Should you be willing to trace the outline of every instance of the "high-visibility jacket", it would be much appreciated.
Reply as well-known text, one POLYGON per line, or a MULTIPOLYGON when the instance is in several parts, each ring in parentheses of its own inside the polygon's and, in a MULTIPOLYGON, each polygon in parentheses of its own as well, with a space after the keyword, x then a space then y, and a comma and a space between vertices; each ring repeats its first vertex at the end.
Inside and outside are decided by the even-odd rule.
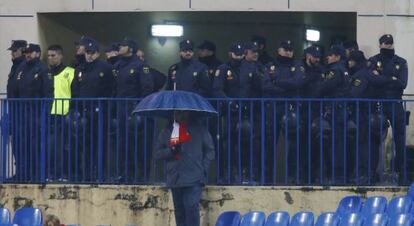
POLYGON ((66 67, 66 68, 59 73, 59 74, 54 76, 54 82, 53 80, 54 88, 54 96, 55 100, 53 102, 51 113, 53 115, 64 115, 68 114, 70 102, 69 99, 71 98, 71 86, 74 76, 74 69, 71 67, 66 67), (58 98, 63 98, 68 100, 64 100, 58 98))

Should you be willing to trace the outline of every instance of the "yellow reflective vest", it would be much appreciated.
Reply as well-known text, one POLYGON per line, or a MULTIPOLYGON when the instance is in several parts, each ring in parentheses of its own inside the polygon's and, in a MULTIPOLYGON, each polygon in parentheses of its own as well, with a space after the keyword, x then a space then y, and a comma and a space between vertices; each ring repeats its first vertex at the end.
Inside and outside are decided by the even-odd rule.
POLYGON ((73 80, 74 76, 74 68, 70 67, 66 67, 64 70, 57 75, 53 77, 54 89, 54 97, 55 99, 52 106, 51 113, 53 115, 64 115, 68 114, 70 101, 69 100, 71 97, 71 84, 73 80), (58 100, 60 99, 58 98, 64 98, 62 99, 58 100), (63 99, 67 99, 68 100, 63 100, 63 99))

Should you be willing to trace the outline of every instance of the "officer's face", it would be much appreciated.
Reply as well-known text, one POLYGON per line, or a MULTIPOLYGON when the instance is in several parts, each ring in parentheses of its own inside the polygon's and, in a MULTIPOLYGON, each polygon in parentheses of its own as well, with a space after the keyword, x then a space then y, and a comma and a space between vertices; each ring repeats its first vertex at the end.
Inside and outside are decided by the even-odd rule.
POLYGON ((330 55, 328 55, 327 58, 327 63, 329 64, 334 63, 340 61, 340 56, 339 56, 332 54, 330 55))
POLYGON ((193 50, 184 50, 180 51, 180 56, 183 58, 188 60, 192 58, 194 54, 193 50))
POLYGON ((61 64, 63 56, 62 55, 60 52, 52 50, 48 50, 47 56, 48 58, 48 62, 50 66, 55 66, 61 64))
POLYGON ((11 50, 11 55, 12 59, 15 59, 22 56, 23 54, 21 49, 19 47, 19 49, 12 51, 11 50))
POLYGON ((198 56, 201 58, 211 56, 215 53, 214 52, 206 49, 200 49, 198 52, 198 56))
POLYGON ((235 53, 231 52, 230 55, 231 53, 231 58, 235 60, 242 60, 244 58, 244 54, 240 55, 236 55, 235 53))
POLYGON ((320 62, 320 58, 319 57, 315 57, 310 54, 306 54, 306 61, 309 66, 313 66, 318 64, 320 62))
POLYGON ((257 51, 247 50, 246 52, 245 59, 248 61, 257 61, 259 56, 259 55, 257 51))
POLYGON ((279 55, 283 57, 293 58, 293 56, 294 54, 292 50, 288 50, 283 48, 279 48, 277 52, 278 54, 279 55))
POLYGON ((112 51, 104 53, 106 54, 107 59, 109 59, 113 57, 115 57, 119 54, 118 53, 117 51, 112 51))
POLYGON ((76 48, 76 55, 81 55, 85 54, 85 46, 83 45, 77 45, 76 48))
POLYGON ((348 63, 348 67, 351 68, 355 67, 356 66, 356 62, 353 60, 349 60, 348 63))
POLYGON ((143 61, 144 61, 145 54, 143 50, 138 49, 136 54, 138 58, 139 59, 143 61))
POLYGON ((383 49, 394 49, 394 45, 392 44, 381 43, 379 47, 383 49))
POLYGON ((90 63, 94 61, 98 58, 99 58, 99 52, 89 52, 89 51, 85 53, 85 56, 86 62, 90 63))
POLYGON ((40 53, 36 52, 28 52, 24 54, 26 55, 25 56, 27 61, 31 61, 32 60, 40 57, 40 53))
POLYGON ((127 55, 131 53, 130 48, 127 46, 119 46, 119 52, 118 50, 119 55, 123 56, 127 55))

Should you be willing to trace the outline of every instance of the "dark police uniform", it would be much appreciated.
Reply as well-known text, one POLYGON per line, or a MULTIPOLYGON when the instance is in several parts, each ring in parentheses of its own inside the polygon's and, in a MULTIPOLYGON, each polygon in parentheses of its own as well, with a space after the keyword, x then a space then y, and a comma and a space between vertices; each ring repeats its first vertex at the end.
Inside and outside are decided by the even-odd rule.
POLYGON ((216 52, 216 47, 214 43, 206 40, 203 43, 198 46, 198 48, 202 50, 205 49, 209 50, 213 52, 213 55, 205 57, 199 57, 199 61, 204 64, 208 67, 208 72, 211 82, 213 82, 214 76, 217 69, 222 63, 220 60, 218 60, 215 54, 216 52))
MULTIPOLYGON (((261 50, 259 50, 259 57, 258 61, 261 62, 262 65, 266 65, 274 61, 274 59, 265 51, 267 50, 263 49, 261 50)), ((257 46, 263 45, 264 47, 265 48, 266 46, 266 39, 262 36, 256 35, 251 38, 252 43, 253 42, 255 42, 259 45, 257 46)))
MULTIPOLYGON (((396 55, 393 49, 381 49, 380 53, 370 58, 369 61, 370 74, 368 77, 370 83, 377 91, 378 98, 401 100, 405 88, 406 88, 408 80, 408 69, 406 60, 396 55)), ((405 120, 406 122, 405 111, 402 102, 382 102, 383 113, 390 122, 393 130, 393 138, 395 143, 396 153, 393 163, 394 170, 399 174, 399 182, 401 183, 405 182, 405 175, 404 166, 407 164, 404 161, 405 139, 405 120)), ((393 37, 388 34, 382 36, 379 41, 380 44, 384 43, 387 44, 393 44, 393 37)))
MULTIPOLYGON (((24 55, 24 53, 23 55, 17 58, 12 60, 13 65, 12 66, 8 76, 7 85, 7 98, 12 98, 17 97, 17 92, 16 94, 17 88, 17 79, 16 75, 17 70, 21 65, 25 63, 26 59, 24 55)), ((23 53, 24 47, 25 49, 28 43, 24 40, 13 40, 12 43, 11 47, 7 49, 11 51, 16 51, 19 49, 21 49, 23 53)))
MULTIPOLYGON (((181 62, 175 64, 170 67, 168 71, 167 90, 181 90, 185 91, 194 92, 202 96, 207 97, 211 95, 211 82, 209 78, 207 66, 201 63, 193 57, 193 58, 188 60, 182 59, 181 62)), ((180 50, 184 51, 188 50, 193 51, 193 43, 189 40, 185 40, 180 43, 180 50)))

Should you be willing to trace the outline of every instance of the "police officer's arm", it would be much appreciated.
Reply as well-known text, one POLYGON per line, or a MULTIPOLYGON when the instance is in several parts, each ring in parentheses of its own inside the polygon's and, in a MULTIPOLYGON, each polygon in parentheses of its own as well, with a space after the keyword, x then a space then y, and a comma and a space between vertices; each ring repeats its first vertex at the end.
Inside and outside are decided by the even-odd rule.
POLYGON ((150 71, 150 67, 148 65, 144 64, 140 70, 140 75, 138 76, 140 80, 139 82, 141 90, 141 96, 144 97, 152 93, 154 89, 154 77, 151 73, 150 71))
POLYGON ((39 76, 41 79, 42 93, 42 97, 51 98, 55 97, 54 96, 54 89, 53 80, 52 76, 49 76, 47 67, 45 66, 46 67, 42 67, 39 72, 39 76))
POLYGON ((284 87, 285 90, 293 90, 298 88, 298 80, 296 71, 297 71, 295 66, 294 72, 291 71, 293 69, 289 69, 290 71, 284 70, 280 72, 283 73, 290 73, 289 76, 285 77, 286 76, 277 76, 276 79, 279 86, 284 87))
POLYGON ((197 85, 198 88, 197 93, 201 95, 202 96, 207 97, 211 96, 211 92, 212 88, 211 81, 209 75, 207 66, 203 65, 204 66, 200 67, 200 71, 198 72, 198 76, 197 80, 198 84, 197 85))
POLYGON ((403 90, 407 87, 408 77, 408 69, 407 62, 404 60, 403 59, 399 69, 396 70, 398 70, 397 74, 392 76, 392 82, 391 80, 392 87, 398 88, 403 90))
POLYGON ((392 81, 392 78, 384 75, 382 72, 375 69, 374 70, 370 70, 369 73, 368 77, 367 77, 371 85, 372 84, 374 86, 383 86, 387 84, 392 81))
POLYGON ((157 160, 171 160, 173 159, 173 155, 169 146, 169 142, 168 142, 171 135, 171 131, 167 129, 163 129, 159 135, 158 136, 156 141, 154 145, 154 159, 157 160))
POLYGON ((216 98, 226 98, 227 96, 224 91, 225 82, 227 70, 226 71, 224 67, 219 67, 215 73, 213 80, 213 97, 216 98))
POLYGON ((210 162, 215 159, 215 154, 214 149, 215 151, 214 143, 210 133, 209 132, 207 128, 203 127, 203 148, 202 146, 203 154, 203 167, 206 174, 208 173, 210 165, 210 162))
POLYGON ((299 64, 296 68, 294 75, 294 76, 296 79, 296 89, 299 89, 309 82, 311 79, 311 74, 307 74, 306 75, 304 66, 300 65, 299 64))
MULTIPOLYGON (((286 90, 281 87, 280 87, 276 80, 272 79, 271 76, 271 71, 270 69, 266 69, 264 73, 264 75, 261 81, 262 83, 262 92, 267 96, 275 96, 279 95, 285 91, 286 90)), ((275 70, 273 73, 277 73, 275 70)), ((278 75, 273 75, 276 76, 278 75)))
MULTIPOLYGON (((71 94, 72 98, 78 98, 79 96, 80 83, 79 82, 79 73, 81 73, 80 69, 78 68, 76 68, 74 73, 74 77, 71 84, 71 94)), ((73 106, 72 103, 71 106, 73 106)))
POLYGON ((340 70, 332 70, 328 72, 330 73, 324 76, 328 76, 323 81, 319 83, 318 90, 320 94, 322 94, 329 91, 337 89, 337 88, 343 81, 340 70))
POLYGON ((368 86, 368 78, 367 80, 368 74, 362 74, 356 78, 353 79, 351 83, 350 92, 350 97, 353 98, 362 98, 364 93, 368 86))

